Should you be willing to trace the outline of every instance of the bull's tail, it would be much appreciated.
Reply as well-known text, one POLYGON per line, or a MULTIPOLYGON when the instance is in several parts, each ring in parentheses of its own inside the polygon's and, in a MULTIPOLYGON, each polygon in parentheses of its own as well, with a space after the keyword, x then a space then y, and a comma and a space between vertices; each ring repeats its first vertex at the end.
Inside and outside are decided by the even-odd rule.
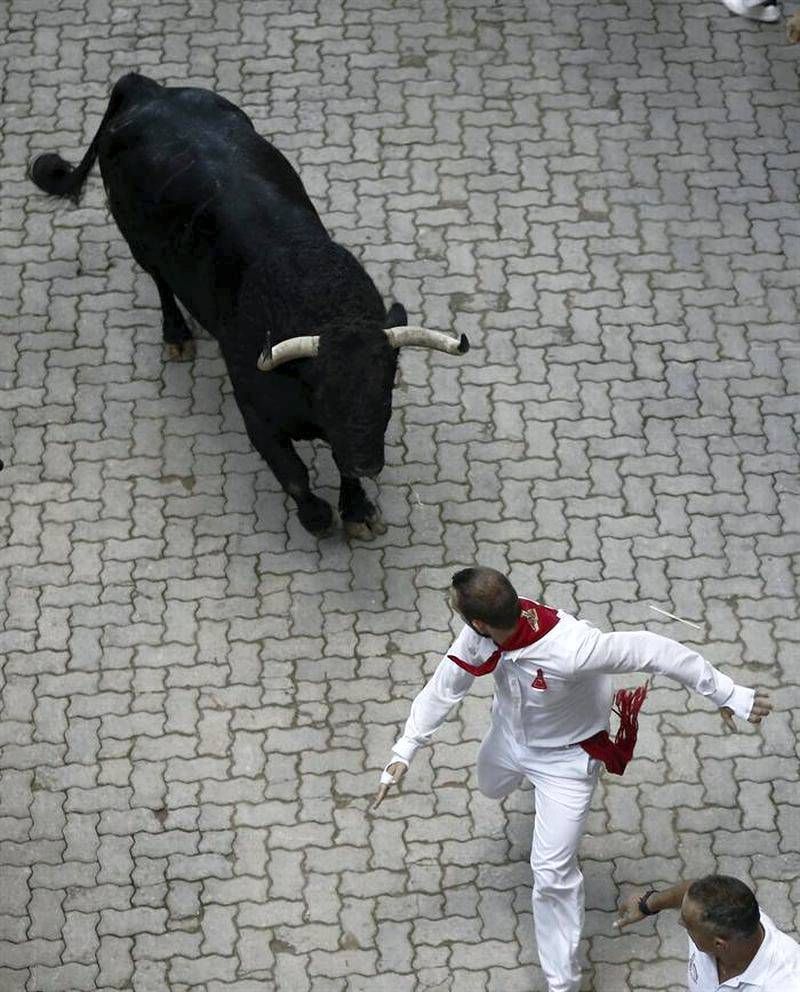
POLYGON ((128 74, 120 79, 113 88, 106 111, 95 135, 80 164, 75 168, 57 153, 45 153, 38 156, 29 166, 29 176, 38 187, 48 194, 70 198, 77 203, 84 183, 97 158, 100 137, 109 120, 118 112, 123 101, 132 89, 151 88, 159 86, 151 80, 136 74, 128 74))
POLYGON ((32 163, 29 170, 30 177, 37 186, 48 194, 60 196, 68 196, 77 204, 82 186, 95 161, 97 153, 97 142, 95 138, 77 169, 56 153, 45 153, 38 156, 32 163))

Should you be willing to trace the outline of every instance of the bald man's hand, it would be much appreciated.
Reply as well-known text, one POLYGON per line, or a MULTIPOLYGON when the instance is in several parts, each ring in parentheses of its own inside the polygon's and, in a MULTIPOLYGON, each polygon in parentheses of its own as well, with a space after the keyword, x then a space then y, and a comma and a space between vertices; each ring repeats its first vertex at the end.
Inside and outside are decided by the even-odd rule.
POLYGON ((375 812, 393 785, 397 785, 405 774, 408 768, 407 763, 400 761, 395 761, 388 765, 387 767, 381 774, 380 786, 375 796, 370 812, 375 812))
POLYGON ((613 925, 614 929, 619 929, 646 918, 639 908, 639 902, 646 890, 642 889, 628 895, 625 899, 620 902, 618 909, 618 916, 613 925))
POLYGON ((796 11, 788 20, 786 24, 786 29, 788 41, 791 43, 800 43, 800 11, 796 11))

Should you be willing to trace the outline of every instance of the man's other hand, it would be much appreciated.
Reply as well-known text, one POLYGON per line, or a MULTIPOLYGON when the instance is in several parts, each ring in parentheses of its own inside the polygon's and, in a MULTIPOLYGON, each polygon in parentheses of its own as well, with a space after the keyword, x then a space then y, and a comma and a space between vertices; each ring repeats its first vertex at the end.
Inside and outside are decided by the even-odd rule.
POLYGON ((381 784, 376 794, 372 805, 370 811, 375 812, 386 796, 391 787, 398 784, 406 772, 408 767, 404 762, 397 761, 388 765, 381 776, 381 784))
MULTIPOLYGON (((763 719, 772 711, 774 705, 770 702, 768 693, 756 690, 754 700, 747 722, 755 724, 760 724, 763 719)), ((733 712, 729 707, 724 706, 719 709, 724 724, 734 733, 737 729, 733 712)))

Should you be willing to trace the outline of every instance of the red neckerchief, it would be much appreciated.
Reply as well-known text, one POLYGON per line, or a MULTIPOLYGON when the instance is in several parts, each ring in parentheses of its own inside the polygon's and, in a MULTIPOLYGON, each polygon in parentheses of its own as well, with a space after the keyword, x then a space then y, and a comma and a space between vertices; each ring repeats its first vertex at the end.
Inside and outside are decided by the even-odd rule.
POLYGON ((519 599, 521 612, 514 631, 481 665, 472 665, 454 655, 447 655, 453 662, 473 676, 483 676, 494 671, 503 653, 526 647, 535 643, 552 630, 558 622, 558 612, 551 608, 527 599, 519 599))
MULTIPOLYGON (((620 717, 620 725, 613 741, 607 731, 601 731, 578 744, 592 757, 603 762, 610 774, 622 775, 633 754, 638 734, 638 715, 647 695, 648 685, 643 685, 636 689, 619 689, 614 696, 614 712, 620 717)), ((472 665, 452 654, 447 657, 472 676, 482 676, 493 672, 504 652, 517 650, 534 644, 552 630, 558 622, 557 611, 551 608, 527 599, 520 599, 521 613, 514 632, 480 665, 472 665)))

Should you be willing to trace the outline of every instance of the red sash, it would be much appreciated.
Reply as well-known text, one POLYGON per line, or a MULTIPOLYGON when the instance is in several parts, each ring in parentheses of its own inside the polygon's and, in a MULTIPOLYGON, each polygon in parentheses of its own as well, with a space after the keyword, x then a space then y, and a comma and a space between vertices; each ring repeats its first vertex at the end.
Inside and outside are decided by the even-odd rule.
POLYGON ((612 742, 607 731, 601 731, 586 740, 579 742, 581 747, 592 757, 603 762, 608 771, 612 774, 622 775, 633 754, 638 734, 638 715, 648 692, 648 685, 645 684, 634 690, 619 689, 614 696, 615 707, 611 710, 619 716, 620 726, 612 742))

